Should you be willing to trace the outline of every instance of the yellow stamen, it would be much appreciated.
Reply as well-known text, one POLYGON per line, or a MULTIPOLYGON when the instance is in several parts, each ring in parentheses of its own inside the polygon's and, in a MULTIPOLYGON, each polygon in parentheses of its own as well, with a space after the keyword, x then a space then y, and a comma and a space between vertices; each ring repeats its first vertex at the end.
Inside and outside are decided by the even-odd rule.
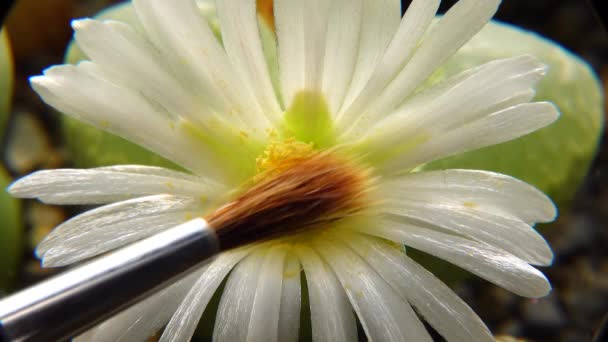
POLYGON ((294 165, 296 163, 312 155, 314 151, 313 145, 290 138, 286 140, 271 142, 266 148, 262 154, 256 158, 256 175, 254 179, 256 182, 266 177, 280 173, 294 165))

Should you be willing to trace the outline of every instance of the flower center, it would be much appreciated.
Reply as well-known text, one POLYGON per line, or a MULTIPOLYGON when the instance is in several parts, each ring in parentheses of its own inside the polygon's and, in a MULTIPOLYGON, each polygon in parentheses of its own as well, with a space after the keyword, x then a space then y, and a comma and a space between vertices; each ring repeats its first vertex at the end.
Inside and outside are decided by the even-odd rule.
POLYGON ((276 175, 283 172, 304 159, 308 158, 314 154, 313 146, 314 145, 295 140, 293 137, 283 141, 275 141, 270 143, 266 148, 261 155, 256 158, 256 174, 254 178, 254 182, 258 182, 263 179, 276 175))
POLYGON ((314 151, 312 145, 289 139, 285 141, 270 144, 261 156, 257 158, 257 174, 247 188, 230 203, 215 211, 207 219, 213 227, 221 227, 221 234, 231 234, 240 238, 234 243, 241 245, 254 240, 282 238, 294 238, 299 239, 321 229, 328 229, 349 218, 360 214, 368 205, 368 194, 370 182, 369 171, 359 166, 336 150, 322 151, 314 151))

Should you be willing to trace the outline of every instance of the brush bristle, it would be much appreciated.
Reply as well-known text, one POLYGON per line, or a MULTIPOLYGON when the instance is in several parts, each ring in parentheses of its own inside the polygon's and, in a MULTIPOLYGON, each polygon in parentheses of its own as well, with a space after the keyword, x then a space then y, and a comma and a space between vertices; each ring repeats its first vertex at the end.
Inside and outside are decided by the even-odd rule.
POLYGON ((331 223, 354 214, 362 209, 364 203, 363 199, 367 181, 366 172, 329 153, 318 153, 302 160, 299 160, 277 174, 273 174, 254 185, 227 205, 222 207, 206 217, 209 224, 214 227, 219 238, 222 249, 229 249, 251 243, 298 234, 315 229, 322 229, 331 223))

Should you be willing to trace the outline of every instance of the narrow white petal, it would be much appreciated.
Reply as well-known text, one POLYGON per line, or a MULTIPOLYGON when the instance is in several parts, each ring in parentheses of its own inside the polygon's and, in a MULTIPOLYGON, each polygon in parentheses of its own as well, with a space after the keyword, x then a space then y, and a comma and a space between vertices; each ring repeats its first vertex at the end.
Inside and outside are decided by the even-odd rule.
POLYGON ((220 302, 216 318, 215 327, 213 331, 213 340, 221 342, 244 341, 247 339, 248 328, 251 317, 252 307, 260 272, 267 250, 265 247, 248 256, 237 265, 231 273, 224 289, 220 302))
POLYGON ((440 0, 414 0, 409 6, 396 33, 378 65, 372 74, 370 79, 356 99, 348 108, 344 110, 344 115, 340 119, 339 125, 343 127, 344 123, 354 120, 365 104, 372 101, 375 97, 379 95, 386 86, 397 74, 409 60, 423 35, 432 21, 439 6, 440 0))
POLYGON ((451 89, 465 80, 481 71, 488 64, 483 64, 483 65, 468 69, 462 71, 441 81, 440 82, 422 90, 407 99, 403 106, 399 107, 397 111, 406 106, 422 106, 431 102, 449 89, 451 89))
POLYGON ((453 206, 448 204, 439 203, 435 204, 425 203, 420 203, 401 201, 383 209, 385 213, 395 214, 404 217, 403 222, 413 224, 424 222, 429 224, 428 228, 453 232, 493 246, 501 249, 529 263, 536 265, 551 265, 553 258, 553 253, 545 239, 533 228, 524 222, 515 218, 481 211, 462 205, 453 206))
POLYGON ((103 22, 89 19, 72 21, 72 25, 75 30, 75 38, 79 46, 87 55, 92 60, 99 65, 111 76, 112 80, 120 82, 130 88, 139 90, 148 99, 157 103, 166 109, 173 116, 191 117, 202 114, 204 106, 190 90, 177 80, 166 67, 157 50, 141 35, 129 26, 120 22, 110 21, 103 22))
POLYGON ((485 25, 491 18, 497 10, 500 0, 461 0, 455 4, 428 34, 407 64, 395 79, 389 84, 376 101, 363 110, 364 112, 387 113, 398 105, 414 90, 443 62, 455 52, 485 25))
MULTIPOLYGON (((489 62, 469 73, 464 77, 456 77, 460 82, 447 81, 449 88, 441 84, 437 86, 441 91, 432 88, 415 96, 409 100, 395 112, 383 118, 378 114, 368 116, 368 120, 376 121, 380 120, 369 132, 370 148, 382 150, 422 139, 421 137, 439 135, 448 130, 462 125, 489 114, 530 100, 534 94, 533 87, 543 76, 547 68, 532 56, 521 56, 489 62)), ((354 127, 358 128, 365 124, 361 122, 354 127)))
POLYGON ((432 341, 428 333, 406 300, 401 297, 362 259, 337 239, 333 239, 328 236, 324 236, 315 242, 315 249, 320 253, 336 274, 347 294, 369 339, 375 341, 432 341))
POLYGON ((337 279, 329 267, 319 256, 314 250, 309 247, 302 245, 297 245, 295 250, 303 266, 307 282, 311 315, 312 335, 314 341, 334 341, 338 342, 347 341, 353 341, 357 340, 357 330, 355 318, 351 306, 342 286, 337 279))
POLYGON ((383 220, 379 226, 363 232, 378 236, 413 247, 452 263, 514 293, 522 296, 535 298, 545 296, 551 289, 549 282, 542 273, 525 262, 509 253, 484 243, 477 242, 453 235, 442 233, 437 231, 396 222, 389 220, 383 220))
POLYGON ((221 179, 222 172, 215 162, 208 162, 215 159, 208 146, 196 140, 192 136, 181 130, 179 124, 173 121, 165 111, 154 106, 134 90, 119 86, 101 77, 97 71, 98 67, 90 62, 82 62, 78 66, 68 65, 56 66, 45 70, 45 75, 30 78, 31 85, 44 101, 65 114, 136 143, 192 171, 213 175, 221 179), (191 158, 194 154, 198 158, 191 158))
POLYGON ((481 320, 466 303, 459 298, 449 287, 444 284, 431 273, 406 256, 401 249, 386 241, 374 238, 364 238, 358 234, 350 234, 342 239, 363 258, 392 286, 395 291, 410 302, 432 327, 436 330, 448 341, 494 341, 491 333, 481 320))
POLYGON ((560 116, 554 104, 546 102, 538 102, 536 103, 526 103, 507 108, 453 129, 438 136, 434 136, 429 140, 414 147, 410 150, 385 163, 381 168, 388 174, 394 174, 411 169, 416 166, 444 157, 512 140, 535 131, 552 123, 560 116))
POLYGON ((305 2, 297 0, 278 0, 274 2, 274 11, 278 50, 279 71, 280 75, 281 92, 285 106, 289 107, 296 92, 301 88, 305 81, 305 75, 304 34, 305 19, 303 16, 305 2))
MULTIPOLYGON (((412 134, 421 129, 428 131, 431 129, 436 132, 442 131, 507 107, 494 108, 501 103, 508 102, 513 96, 533 88, 536 84, 546 73, 546 66, 533 57, 525 55, 523 56, 491 61, 485 64, 467 78, 440 93, 436 93, 434 97, 427 102, 414 98, 399 109, 395 117, 405 118, 408 123, 405 134, 412 134)), ((427 97, 422 92, 421 98, 427 97)), ((388 117, 387 122, 392 121, 388 117)))
POLYGON ((165 328, 160 340, 161 342, 176 341, 185 341, 190 340, 209 301, 223 280, 233 267, 237 263, 251 251, 251 249, 242 249, 234 251, 225 252, 209 264, 193 285, 165 328))
MULTIPOLYGON (((197 61, 193 60, 192 51, 187 49, 193 47, 186 42, 193 39, 190 35, 185 35, 179 40, 173 38, 174 32, 167 32, 166 26, 160 21, 178 21, 180 14, 173 11, 165 11, 165 17, 161 15, 162 9, 158 10, 154 8, 155 4, 150 1, 133 1, 134 11, 146 36, 153 44, 167 64, 173 74, 193 92, 198 93, 207 105, 219 112, 223 112, 226 108, 226 100, 208 76, 197 65, 197 61)), ((203 33, 196 47, 200 48, 209 42, 215 53, 218 49, 214 44, 212 31, 206 25, 206 21, 196 18, 193 22, 202 24, 200 29, 203 33)), ((177 29, 192 23, 186 22, 179 26, 173 26, 177 29)), ((196 6, 190 6, 189 10, 199 12, 196 6)), ((194 13, 189 19, 198 14, 194 13)), ((198 52, 206 52, 206 49, 198 52)))
POLYGON ((43 266, 62 266, 94 256, 185 222, 190 217, 200 214, 204 210, 197 198, 166 195, 156 195, 133 199, 104 206, 88 211, 69 220, 56 227, 38 246, 36 252, 38 256, 43 258, 43 266))
POLYGON ((117 342, 145 341, 164 326, 169 320, 195 282, 205 270, 205 266, 201 270, 197 271, 183 279, 103 322, 75 338, 74 341, 79 342, 106 342, 110 341, 117 342))
POLYGON ((363 15, 363 0, 333 0, 330 5, 327 32, 323 73, 322 90, 327 99, 331 113, 335 116, 340 109, 352 78, 353 72, 358 55, 359 39, 360 32, 363 15))
POLYGON ((279 48, 279 64, 281 75, 282 92, 285 102, 285 106, 289 107, 294 96, 301 90, 319 90, 321 86, 324 63, 330 2, 321 0, 298 1, 290 0, 278 0, 274 2, 276 26, 279 48))
POLYGON ((247 337, 247 341, 263 341, 274 342, 278 341, 279 323, 282 296, 284 264, 287 252, 287 250, 283 244, 270 248, 265 257, 260 269, 255 294, 252 305, 251 313, 251 317, 248 324, 247 337))
POLYGON ((319 89, 321 85, 322 77, 324 66, 323 64, 325 55, 326 39, 330 2, 322 0, 310 0, 303 3, 304 12, 303 15, 305 19, 304 36, 304 51, 303 49, 305 64, 305 80, 304 87, 308 89, 319 89))
POLYGON ((301 289, 300 278, 301 268, 299 260, 293 253, 289 253, 286 258, 283 274, 280 308, 279 322, 278 341, 293 342, 299 341, 300 318, 301 304, 301 289))
POLYGON ((203 181, 201 182, 212 184, 219 184, 211 180, 207 179, 203 176, 194 175, 187 173, 161 167, 141 165, 114 165, 110 166, 97 167, 96 170, 126 173, 146 175, 151 175, 163 177, 179 179, 196 182, 203 181))
POLYGON ((249 88, 243 86, 242 82, 234 72, 229 58, 209 27, 207 22, 198 9, 194 1, 186 0, 175 0, 170 2, 162 0, 138 0, 133 2, 138 16, 148 35, 153 41, 164 56, 173 62, 175 69, 181 70, 181 76, 198 80, 198 90, 207 95, 204 100, 209 101, 215 100, 219 112, 236 114, 247 126, 242 129, 251 128, 250 133, 261 136, 269 124, 249 88))
POLYGON ((367 83, 373 72, 380 62, 388 46, 399 27, 401 16, 401 2, 397 0, 363 0, 363 15, 360 33, 359 43, 356 63, 349 89, 345 98, 344 105, 347 106, 353 101, 367 83))
POLYGON ((388 179, 380 185, 382 192, 390 194, 396 198, 441 203, 453 205, 458 204, 465 205, 489 212, 504 212, 531 224, 537 222, 549 222, 555 219, 557 212, 556 207, 546 195, 534 187, 513 177, 488 171, 451 169, 447 170, 430 171, 411 173, 392 179, 388 179))
POLYGON ((259 102, 263 112, 273 122, 278 122, 281 112, 271 81, 268 68, 262 48, 259 31, 255 0, 240 0, 236 1, 226 0, 220 0, 216 2, 221 26, 223 45, 235 71, 239 74, 259 102))
MULTIPOLYGON (((212 198, 216 196, 222 188, 215 182, 201 177, 199 178, 178 172, 160 168, 149 168, 166 174, 151 174, 145 166, 134 166, 133 169, 144 170, 144 173, 137 173, 121 171, 120 167, 88 169, 59 169, 38 171, 20 179, 11 185, 8 190, 13 196, 25 198, 37 198, 46 203, 57 204, 97 204, 114 202, 136 197, 159 194, 168 194, 198 197, 204 195, 212 198)), ((130 167, 123 165, 123 170, 130 167)))

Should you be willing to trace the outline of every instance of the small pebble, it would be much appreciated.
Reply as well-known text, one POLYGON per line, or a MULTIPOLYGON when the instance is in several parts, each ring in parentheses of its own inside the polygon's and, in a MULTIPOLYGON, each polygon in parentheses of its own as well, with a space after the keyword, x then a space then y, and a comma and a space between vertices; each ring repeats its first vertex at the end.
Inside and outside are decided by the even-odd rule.
POLYGON ((525 342, 530 341, 522 338, 518 338, 513 336, 507 335, 496 335, 495 338, 496 342, 525 342))
POLYGON ((551 235, 551 246, 556 256, 566 257, 590 246, 594 241, 594 232, 595 228, 591 219, 583 215, 572 215, 557 223, 550 228, 551 232, 547 234, 551 235))
POLYGON ((522 336, 524 331, 523 326, 523 325, 520 320, 514 319, 510 319, 500 325, 497 329, 496 332, 501 335, 516 336, 522 336))
POLYGON ((537 331, 539 334, 543 332, 551 332, 556 329, 558 329, 566 324, 567 320, 564 312, 560 306, 557 295, 553 292, 552 294, 546 297, 538 299, 531 299, 524 301, 522 311, 523 320, 529 329, 537 331))
POLYGON ((21 175, 28 173, 36 169, 43 168, 52 168, 58 165, 62 162, 62 157, 52 146, 48 134, 38 118, 33 114, 27 111, 24 111, 15 113, 13 122, 9 130, 8 140, 6 146, 6 166, 14 172, 21 175))

